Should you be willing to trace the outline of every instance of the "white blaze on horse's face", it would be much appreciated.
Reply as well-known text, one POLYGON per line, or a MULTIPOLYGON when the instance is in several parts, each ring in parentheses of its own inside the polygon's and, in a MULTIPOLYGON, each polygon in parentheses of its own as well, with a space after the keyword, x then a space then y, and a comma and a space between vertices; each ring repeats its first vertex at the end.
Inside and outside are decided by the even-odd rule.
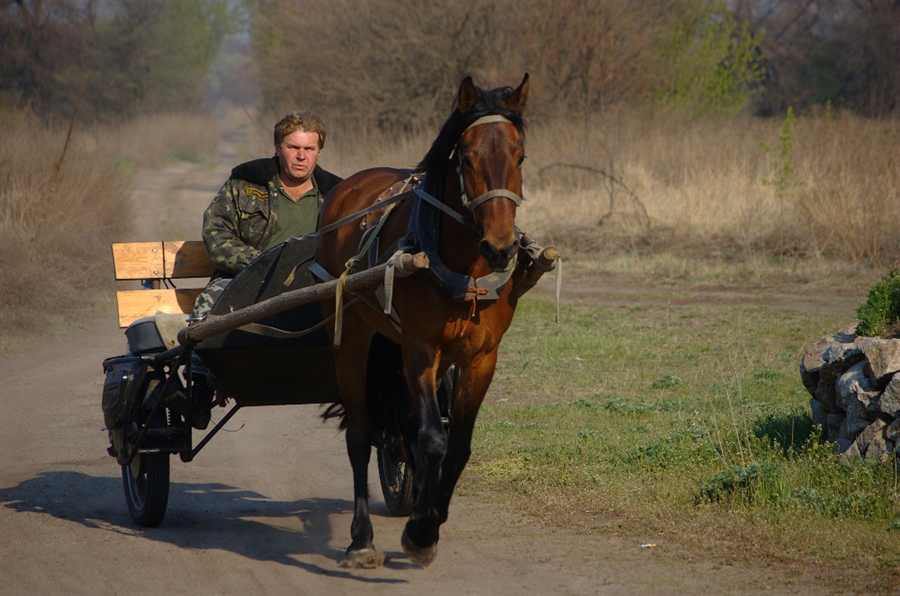
POLYGON ((464 206, 471 211, 484 232, 479 245, 479 251, 494 271, 507 270, 518 251, 518 240, 515 228, 516 207, 521 203, 522 182, 521 165, 525 157, 524 140, 514 125, 501 116, 488 116, 477 121, 464 132, 457 145, 458 165, 461 195, 464 206))

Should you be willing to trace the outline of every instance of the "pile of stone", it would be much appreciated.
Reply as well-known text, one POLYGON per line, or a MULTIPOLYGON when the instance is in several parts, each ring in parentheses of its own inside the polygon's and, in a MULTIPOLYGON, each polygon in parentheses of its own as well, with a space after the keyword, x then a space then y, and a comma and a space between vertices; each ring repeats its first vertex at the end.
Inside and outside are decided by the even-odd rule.
POLYGON ((810 401, 814 424, 820 424, 827 432, 829 440, 835 444, 841 453, 851 458, 857 456, 867 461, 900 457, 900 339, 883 339, 855 335, 855 325, 824 337, 810 346, 804 355, 800 368, 803 383, 813 397, 810 401))

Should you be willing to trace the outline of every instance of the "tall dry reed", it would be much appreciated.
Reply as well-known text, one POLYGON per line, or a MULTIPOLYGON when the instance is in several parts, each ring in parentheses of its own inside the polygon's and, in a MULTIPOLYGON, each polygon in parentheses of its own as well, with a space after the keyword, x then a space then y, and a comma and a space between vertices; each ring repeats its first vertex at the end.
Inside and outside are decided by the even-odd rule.
POLYGON ((777 145, 784 120, 745 117, 697 120, 625 111, 587 125, 582 122, 535 122, 528 141, 530 201, 522 211, 522 224, 539 232, 557 234, 573 227, 603 231, 600 220, 615 222, 629 234, 646 235, 663 229, 680 244, 699 245, 730 251, 758 252, 770 256, 783 255, 829 257, 884 264, 900 257, 900 120, 866 120, 846 113, 799 117, 792 128, 793 146, 785 158, 795 170, 791 178, 797 183, 783 191, 763 181, 773 179, 772 157, 759 144, 777 145))
POLYGON ((54 127, 27 113, 6 113, 0 119, 0 237, 0 320, 5 348, 26 334, 43 331, 51 325, 81 318, 105 295, 99 291, 111 283, 110 242, 128 238, 133 225, 127 188, 133 168, 162 163, 173 150, 188 153, 215 149, 219 134, 209 119, 174 116, 142 119, 113 128, 77 128, 67 145, 67 127, 54 127))
MULTIPOLYGON (((772 156, 760 144, 777 145, 785 120, 736 117, 694 119, 625 109, 586 119, 532 120, 527 135, 527 159, 525 163, 525 203, 519 213, 520 226, 558 242, 595 236, 629 236, 633 242, 648 237, 665 239, 654 248, 751 253, 767 256, 825 257, 880 264, 900 259, 900 120, 867 120, 845 112, 798 117, 793 127, 793 146, 787 156, 799 184, 782 193, 763 181, 773 178, 772 156)), ((438 131, 415 132, 395 139, 371 130, 338 131, 330 139, 329 160, 343 176, 375 164, 409 168, 421 159, 438 131)), ((610 246, 630 250, 631 243, 610 246)))

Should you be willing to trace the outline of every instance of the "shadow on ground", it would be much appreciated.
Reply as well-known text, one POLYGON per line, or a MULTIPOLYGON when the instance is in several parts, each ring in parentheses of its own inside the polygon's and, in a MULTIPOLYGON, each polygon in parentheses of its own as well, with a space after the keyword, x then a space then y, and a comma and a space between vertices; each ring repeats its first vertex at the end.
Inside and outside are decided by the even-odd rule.
MULTIPOLYGON (((98 477, 72 471, 44 472, 13 487, 0 489, 0 506, 18 513, 40 514, 77 523, 89 528, 152 540, 191 550, 223 550, 254 560, 269 561, 300 568, 312 573, 341 577, 371 583, 405 583, 406 580, 362 577, 303 561, 311 555, 318 555, 335 561, 335 567, 343 559, 344 551, 331 545, 333 535, 329 516, 352 513, 352 502, 340 499, 304 499, 293 501, 277 501, 255 492, 220 483, 171 483, 167 516, 158 528, 139 528, 132 523, 124 501, 121 479, 111 477, 98 477)), ((404 569, 414 567, 401 552, 386 552, 388 569, 404 569)))

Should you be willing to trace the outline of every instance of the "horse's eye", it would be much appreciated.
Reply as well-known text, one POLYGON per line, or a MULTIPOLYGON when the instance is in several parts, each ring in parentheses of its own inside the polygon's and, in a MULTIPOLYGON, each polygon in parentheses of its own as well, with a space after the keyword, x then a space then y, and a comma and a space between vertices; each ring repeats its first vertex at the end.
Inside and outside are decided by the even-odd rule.
POLYGON ((525 160, 526 159, 526 155, 523 154, 519 159, 518 161, 518 165, 521 166, 525 160))

